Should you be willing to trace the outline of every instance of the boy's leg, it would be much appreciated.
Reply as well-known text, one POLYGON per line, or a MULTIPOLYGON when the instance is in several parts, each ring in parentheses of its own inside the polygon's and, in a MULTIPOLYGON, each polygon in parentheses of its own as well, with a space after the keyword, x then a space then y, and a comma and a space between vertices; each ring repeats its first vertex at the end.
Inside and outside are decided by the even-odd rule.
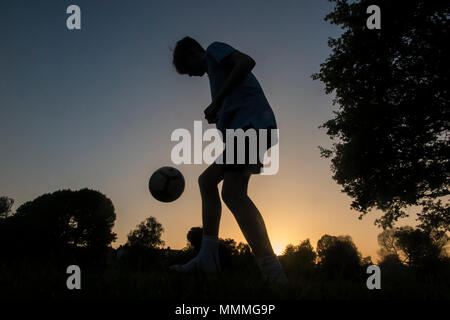
POLYGON ((224 176, 223 165, 217 164, 214 162, 200 175, 198 180, 202 202, 202 212, 203 234, 209 236, 216 237, 218 236, 221 213, 221 202, 217 185, 222 181, 224 176))
POLYGON ((175 265, 170 267, 171 270, 182 272, 192 271, 197 270, 207 272, 215 272, 220 271, 218 252, 218 233, 221 214, 221 201, 219 195, 217 186, 219 182, 223 180, 223 170, 222 165, 213 163, 201 174, 198 180, 202 199, 203 238, 200 251, 196 257, 184 265, 175 265))
POLYGON ((286 276, 282 270, 281 265, 273 251, 268 235, 264 221, 259 211, 251 199, 247 195, 248 184, 251 174, 244 171, 226 171, 224 174, 224 181, 222 189, 222 198, 235 217, 240 227, 256 258, 261 271, 265 279, 272 282, 285 283, 287 282, 286 276))
POLYGON ((239 171, 228 171, 224 173, 224 181, 222 189, 222 198, 236 219, 242 231, 254 254, 258 258, 274 254, 268 235, 264 221, 259 211, 247 194, 248 185, 251 173, 239 171))

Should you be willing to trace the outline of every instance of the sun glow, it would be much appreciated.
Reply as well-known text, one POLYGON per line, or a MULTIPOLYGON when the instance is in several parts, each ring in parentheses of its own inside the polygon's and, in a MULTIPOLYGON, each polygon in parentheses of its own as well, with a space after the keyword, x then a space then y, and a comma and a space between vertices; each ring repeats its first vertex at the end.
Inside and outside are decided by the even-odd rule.
POLYGON ((276 255, 281 255, 283 253, 285 246, 284 244, 278 243, 273 243, 273 249, 276 255))

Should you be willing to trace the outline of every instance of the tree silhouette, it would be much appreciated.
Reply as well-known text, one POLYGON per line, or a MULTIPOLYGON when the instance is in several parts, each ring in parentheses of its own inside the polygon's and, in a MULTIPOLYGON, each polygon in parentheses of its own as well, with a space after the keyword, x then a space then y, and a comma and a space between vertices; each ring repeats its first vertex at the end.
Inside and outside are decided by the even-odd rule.
POLYGON ((154 249, 159 248, 164 245, 164 241, 160 239, 164 230, 161 224, 153 217, 149 217, 137 226, 135 230, 131 231, 128 235, 128 240, 126 244, 132 247, 149 248, 154 249))
POLYGON ((220 251, 222 247, 222 250, 226 251, 231 255, 237 255, 239 252, 237 248, 237 244, 235 240, 230 238, 223 239, 219 238, 219 249, 220 251))
POLYGON ((248 256, 252 255, 251 249, 249 245, 245 243, 241 242, 240 241, 236 247, 236 251, 237 250, 239 256, 248 256))
POLYGON ((349 236, 337 236, 324 235, 318 240, 317 247, 317 253, 320 266, 328 276, 350 278, 359 276, 361 269, 362 262, 361 259, 361 255, 358 250, 351 237, 349 236))
POLYGON ((397 243, 396 234, 396 228, 389 228, 391 229, 386 229, 378 235, 377 239, 379 244, 380 248, 377 253, 383 258, 389 256, 391 260, 395 256, 400 262, 400 249, 397 243))
POLYGON ((111 231, 115 221, 116 216, 112 202, 104 195, 97 191, 87 189, 83 189, 78 191, 64 190, 42 195, 34 200, 25 203, 18 208, 15 215, 9 219, 7 229, 12 231, 11 237, 15 238, 14 244, 29 251, 39 248, 39 251, 46 250, 57 250, 61 252, 70 247, 82 247, 94 249, 105 249, 117 236, 111 231))
POLYGON ((379 254, 383 257, 383 260, 393 260, 395 256, 400 261, 412 267, 428 267, 432 264, 437 262, 446 256, 445 247, 449 240, 448 236, 442 232, 433 231, 429 232, 416 228, 407 226, 403 227, 384 230, 378 237, 378 241, 380 246, 379 254))
POLYGON ((449 231, 449 205, 438 201, 449 195, 450 175, 450 136, 449 79, 450 69, 449 22, 450 4, 444 1, 408 0, 410 1, 370 0, 353 1, 335 0, 336 4, 333 12, 326 16, 326 20, 343 28, 340 38, 328 40, 333 52, 321 66, 320 72, 312 77, 325 83, 327 94, 335 93, 334 103, 340 106, 334 118, 322 124, 334 142, 332 149, 320 148, 323 157, 331 157, 333 177, 353 200, 351 207, 361 213, 360 218, 373 208, 382 210, 385 214, 375 222, 385 228, 390 226, 400 218, 407 216, 404 208, 418 205, 425 206, 419 218, 423 225, 449 231), (370 30, 366 27, 367 7, 376 3, 382 10, 381 30, 370 30))
POLYGON ((441 199, 437 200, 439 201, 427 200, 422 201, 422 211, 417 213, 418 219, 421 223, 420 223, 419 227, 425 231, 432 232, 434 228, 438 231, 450 231, 449 227, 450 225, 450 208, 448 203, 443 204, 441 199))
POLYGON ((14 200, 8 197, 3 196, 1 197, 0 198, 0 219, 4 219, 9 217, 11 213, 11 208, 14 203, 14 200))
POLYGON ((0 250, 4 255, 9 255, 8 252, 11 251, 11 245, 15 239, 14 239, 16 232, 11 226, 10 222, 12 218, 11 213, 11 208, 15 200, 7 197, 3 196, 0 199, 0 250))
POLYGON ((203 231, 204 230, 200 227, 192 227, 189 231, 187 235, 188 243, 194 250, 194 251, 199 252, 201 246, 203 231))
POLYGON ((298 271, 303 273, 312 271, 315 265, 317 255, 312 246, 309 239, 306 239, 296 246, 291 244, 288 244, 285 249, 282 256, 281 255, 280 260, 287 269, 298 271))
POLYGON ((126 243, 117 249, 117 256, 123 264, 135 271, 139 270, 141 272, 150 268, 153 268, 163 263, 164 257, 171 251, 160 250, 165 242, 161 239, 164 229, 161 224, 157 221, 155 217, 150 216, 137 225, 135 229, 129 232, 126 243))

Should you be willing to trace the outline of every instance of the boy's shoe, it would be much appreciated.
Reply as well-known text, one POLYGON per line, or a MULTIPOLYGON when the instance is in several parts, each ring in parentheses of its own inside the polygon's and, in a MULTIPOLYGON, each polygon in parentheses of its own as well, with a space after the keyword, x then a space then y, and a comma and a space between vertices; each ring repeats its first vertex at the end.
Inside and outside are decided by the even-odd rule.
POLYGON ((191 272, 198 271, 208 273, 216 273, 221 271, 220 268, 219 259, 217 254, 200 255, 199 255, 187 263, 185 264, 179 264, 170 266, 169 269, 173 271, 180 272, 191 272))
POLYGON ((196 257, 187 263, 183 265, 176 265, 170 266, 170 270, 180 272, 200 271, 202 272, 213 273, 220 272, 220 266, 218 254, 218 238, 213 236, 203 235, 202 242, 200 251, 196 257))
POLYGON ((288 284, 288 280, 276 255, 270 255, 265 257, 257 259, 257 263, 265 281, 270 283, 283 284, 283 285, 288 284))

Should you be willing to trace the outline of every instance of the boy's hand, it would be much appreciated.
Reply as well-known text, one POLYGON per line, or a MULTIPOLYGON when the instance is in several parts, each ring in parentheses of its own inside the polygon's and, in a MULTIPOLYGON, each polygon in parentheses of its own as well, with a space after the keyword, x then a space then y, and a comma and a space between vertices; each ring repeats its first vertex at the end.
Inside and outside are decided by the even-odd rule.
POLYGON ((214 123, 215 123, 217 119, 217 114, 222 104, 222 102, 220 101, 213 101, 204 111, 205 117, 209 124, 214 123))

